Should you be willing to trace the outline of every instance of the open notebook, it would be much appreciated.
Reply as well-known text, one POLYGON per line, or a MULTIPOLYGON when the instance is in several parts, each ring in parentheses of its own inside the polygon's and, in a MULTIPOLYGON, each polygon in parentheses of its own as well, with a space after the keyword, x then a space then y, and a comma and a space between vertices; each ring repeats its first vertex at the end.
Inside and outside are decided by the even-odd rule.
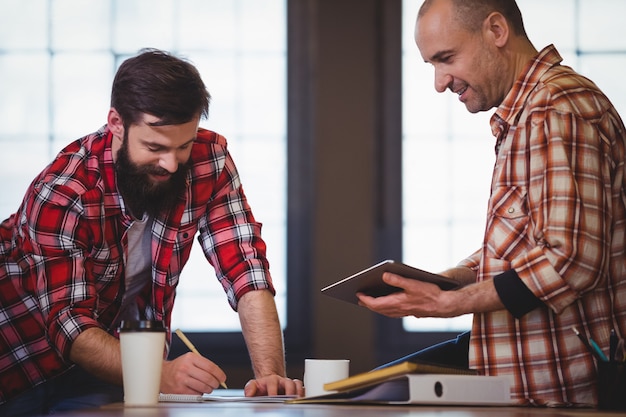
POLYGON ((178 394, 165 394, 161 393, 159 396, 159 402, 181 402, 186 403, 209 402, 261 402, 265 403, 269 402, 276 403, 284 402, 288 400, 296 398, 296 396, 292 395, 262 396, 254 397, 245 397, 243 390, 229 389, 218 389, 209 394, 198 395, 178 394))

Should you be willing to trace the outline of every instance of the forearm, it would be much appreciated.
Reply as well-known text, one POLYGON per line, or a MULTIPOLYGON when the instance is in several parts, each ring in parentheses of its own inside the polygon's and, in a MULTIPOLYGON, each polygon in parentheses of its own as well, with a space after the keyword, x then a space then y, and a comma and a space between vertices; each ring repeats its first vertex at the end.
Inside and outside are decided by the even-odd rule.
POLYGON ((87 371, 104 380, 121 385, 122 381, 121 358, 119 340, 99 328, 93 327, 80 334, 73 343, 70 352, 70 360, 80 366, 87 371))
POLYGON ((454 291, 442 291, 440 294, 443 317, 453 317, 470 313, 482 313, 492 311, 503 310, 505 307, 498 294, 492 280, 470 284, 454 291))
POLYGON ((378 297, 369 296, 358 292, 359 304, 377 313, 396 318, 411 316, 419 318, 428 317, 449 318, 471 313, 480 313, 505 309, 492 280, 469 284, 456 290, 443 291, 437 285, 416 280, 385 272, 382 279, 388 284, 403 290, 386 296, 378 297))
POLYGON ((468 267, 462 266, 454 267, 440 273, 442 275, 452 279, 458 282, 461 286, 465 286, 476 282, 476 272, 468 267))
POLYGON ((479 284, 474 282, 476 277, 474 271, 464 267, 457 267, 444 272, 443 275, 448 276, 467 286, 457 291, 442 294, 443 298, 447 300, 447 304, 452 308, 456 307, 469 313, 479 313, 497 310, 505 308, 517 318, 519 318, 543 304, 524 284, 513 270, 506 271, 493 279, 479 284))
POLYGON ((286 376, 282 331, 272 294, 266 290, 248 292, 240 300, 238 310, 244 336, 251 359, 256 378, 276 374, 274 375, 286 376))

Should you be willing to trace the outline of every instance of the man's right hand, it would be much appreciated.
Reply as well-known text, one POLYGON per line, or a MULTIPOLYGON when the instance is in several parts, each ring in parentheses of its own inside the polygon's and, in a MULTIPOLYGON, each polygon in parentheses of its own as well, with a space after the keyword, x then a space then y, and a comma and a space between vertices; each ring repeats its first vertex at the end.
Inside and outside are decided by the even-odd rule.
POLYGON ((226 374, 213 362, 195 353, 190 352, 170 361, 164 361, 162 370, 161 381, 161 393, 184 394, 197 394, 210 393, 222 383, 226 381, 226 374))

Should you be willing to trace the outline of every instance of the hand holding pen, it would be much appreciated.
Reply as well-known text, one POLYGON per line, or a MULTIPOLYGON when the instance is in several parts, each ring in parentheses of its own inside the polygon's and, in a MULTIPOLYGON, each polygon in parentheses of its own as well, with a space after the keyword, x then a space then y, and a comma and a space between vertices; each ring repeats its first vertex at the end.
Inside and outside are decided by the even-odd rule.
MULTIPOLYGON (((200 353, 192 343, 180 329, 176 329, 175 332, 179 337, 184 344, 186 345, 189 350, 196 354, 200 356, 202 356, 200 353)), ((220 382, 220 386, 225 389, 228 389, 227 384, 226 386, 225 382, 220 382)))

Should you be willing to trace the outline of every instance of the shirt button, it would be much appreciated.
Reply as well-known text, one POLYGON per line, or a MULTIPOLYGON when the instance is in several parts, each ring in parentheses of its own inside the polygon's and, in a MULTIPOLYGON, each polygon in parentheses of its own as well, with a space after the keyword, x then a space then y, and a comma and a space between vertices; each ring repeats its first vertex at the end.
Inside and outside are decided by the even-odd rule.
POLYGON ((513 207, 509 207, 508 212, 509 213, 511 214, 515 212, 515 208, 513 207))

